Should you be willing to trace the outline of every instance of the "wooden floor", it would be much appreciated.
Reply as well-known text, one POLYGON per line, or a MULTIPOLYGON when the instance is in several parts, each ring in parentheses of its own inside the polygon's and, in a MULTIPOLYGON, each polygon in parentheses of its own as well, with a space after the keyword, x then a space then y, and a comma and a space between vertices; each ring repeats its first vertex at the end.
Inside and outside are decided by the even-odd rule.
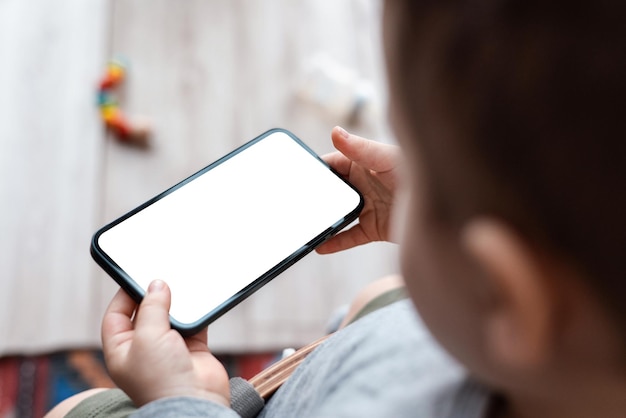
MULTIPOLYGON (((116 286, 92 261, 88 250, 91 233, 101 226, 269 128, 282 127, 291 130, 322 155, 332 149, 328 134, 334 125, 345 124, 360 134, 381 140, 389 138, 383 110, 350 127, 344 115, 311 104, 297 95, 308 63, 321 52, 338 66, 350 69, 373 87, 379 108, 384 108, 384 79, 380 40, 380 4, 374 0, 347 0, 340 2, 306 0, 59 0, 0 0, 0 355, 99 345, 99 324, 102 313, 116 286), (151 149, 126 148, 108 136, 102 127, 95 104, 96 85, 109 57, 122 56, 129 62, 129 76, 120 99, 127 114, 149 117, 155 127, 151 149)), ((350 299, 359 288, 375 278, 396 271, 396 248, 388 244, 376 244, 333 256, 310 255, 210 327, 210 346, 216 351, 251 351, 301 345, 318 337, 333 310, 350 299)))

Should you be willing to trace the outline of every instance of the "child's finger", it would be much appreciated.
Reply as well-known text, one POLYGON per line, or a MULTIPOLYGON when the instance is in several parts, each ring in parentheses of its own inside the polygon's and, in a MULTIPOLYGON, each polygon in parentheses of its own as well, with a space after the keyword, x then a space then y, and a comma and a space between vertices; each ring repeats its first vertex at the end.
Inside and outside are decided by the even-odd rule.
POLYGON ((322 157, 323 160, 338 173, 343 177, 347 179, 350 173, 352 161, 345 156, 340 152, 337 151, 323 156, 322 157))
POLYGON ((395 146, 381 143, 373 141, 351 134, 339 127, 335 127, 332 132, 331 137, 335 148, 343 154, 349 159, 367 169, 377 172, 386 172, 395 168, 398 150, 395 146))
POLYGON ((191 352, 198 351, 208 351, 208 328, 204 328, 204 329, 198 332, 198 333, 191 337, 186 338, 187 346, 191 352))
POLYGON ((357 224, 347 230, 339 233, 328 240, 316 248, 316 251, 320 254, 329 254, 341 251, 365 244, 371 241, 367 236, 362 228, 361 224, 357 224))
POLYGON ((131 319, 137 307, 137 303, 122 289, 119 289, 109 304, 102 320, 102 331, 108 334, 117 334, 133 328, 133 325, 131 319))
POLYGON ((114 336, 133 329, 131 318, 137 306, 133 299, 122 289, 120 288, 110 303, 104 315, 101 329, 103 344, 107 346, 114 336))
POLYGON ((159 280, 155 280, 149 285, 148 290, 137 312, 135 320, 135 332, 139 335, 147 336, 149 338, 166 333, 170 330, 169 316, 169 312, 171 301, 171 295, 170 290, 166 283, 159 280))

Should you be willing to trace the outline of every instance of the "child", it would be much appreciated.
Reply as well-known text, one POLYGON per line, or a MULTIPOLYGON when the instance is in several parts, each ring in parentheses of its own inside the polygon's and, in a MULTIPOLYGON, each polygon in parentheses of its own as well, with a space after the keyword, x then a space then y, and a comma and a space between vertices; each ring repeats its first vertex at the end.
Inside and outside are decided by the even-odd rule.
MULTIPOLYGON (((402 273, 415 307, 437 343, 424 334, 408 303, 399 302, 364 317, 331 337, 307 359, 261 412, 261 416, 488 417, 625 417, 626 411, 626 258, 622 253, 626 245, 626 171, 626 151, 622 123, 626 72, 624 7, 618 2, 476 1, 387 0, 385 6, 385 43, 390 86, 390 116, 404 160, 399 168, 397 149, 361 139, 337 127, 331 135, 338 152, 327 157, 329 163, 362 190, 368 202, 357 226, 319 247, 322 254, 373 241, 394 239, 400 242, 402 273)), ((134 303, 122 292, 115 297, 103 321, 104 353, 113 378, 139 408, 134 416, 237 417, 229 407, 229 390, 224 368, 207 352, 206 333, 185 341, 168 326, 169 289, 161 282, 153 283, 133 322, 134 303)))

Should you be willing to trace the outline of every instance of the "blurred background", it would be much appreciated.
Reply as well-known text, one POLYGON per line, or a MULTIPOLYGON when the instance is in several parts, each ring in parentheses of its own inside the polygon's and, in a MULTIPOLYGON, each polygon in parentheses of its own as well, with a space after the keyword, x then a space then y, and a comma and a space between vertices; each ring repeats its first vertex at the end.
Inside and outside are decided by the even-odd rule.
MULTIPOLYGON (((98 349, 100 316, 118 286, 95 265, 88 252, 92 232, 269 128, 288 128, 321 155, 332 150, 330 130, 339 124, 361 135, 382 141, 391 141, 386 123, 384 70, 380 34, 381 5, 375 0, 346 0, 339 2, 307 0, 0 0, 0 357, 14 359, 80 349, 98 349), (104 128, 97 104, 98 85, 112 57, 119 57, 127 63, 125 79, 115 95, 125 115, 150 121, 152 132, 147 149, 123 144, 104 128)), ((334 255, 311 254, 209 327, 210 347, 217 353, 231 354, 268 352, 303 345, 319 337, 333 312, 351 299, 361 287, 379 277, 397 271, 395 246, 378 243, 334 255)), ((17 366, 0 362, 0 400, 11 395, 12 374, 35 373, 22 362, 17 366)), ((0 415, 28 416, 27 412, 3 412, 0 405, 0 415)))

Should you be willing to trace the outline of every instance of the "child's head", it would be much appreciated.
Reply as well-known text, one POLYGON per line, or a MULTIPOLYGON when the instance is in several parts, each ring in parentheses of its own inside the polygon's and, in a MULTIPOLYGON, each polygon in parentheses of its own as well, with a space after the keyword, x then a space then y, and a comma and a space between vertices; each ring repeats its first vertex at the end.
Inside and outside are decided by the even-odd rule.
MULTIPOLYGON (((403 242, 403 271, 418 308, 441 343, 483 378, 501 386, 516 386, 510 379, 539 377, 547 362, 566 368, 577 359, 590 362, 599 355, 607 362, 626 357, 626 169, 625 107, 626 93, 626 15, 620 2, 556 2, 541 0, 502 1, 388 0, 385 6, 385 40, 390 86, 390 118, 406 157, 410 191, 403 242)), ((603 366, 589 363, 584 376, 603 366)))

